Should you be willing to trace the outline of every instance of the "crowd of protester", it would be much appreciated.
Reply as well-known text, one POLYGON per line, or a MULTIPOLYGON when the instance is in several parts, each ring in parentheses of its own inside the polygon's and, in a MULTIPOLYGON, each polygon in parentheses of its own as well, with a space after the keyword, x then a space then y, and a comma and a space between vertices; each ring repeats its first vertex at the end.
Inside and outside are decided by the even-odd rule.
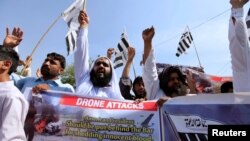
MULTIPOLYGON (((23 36, 23 31, 19 28, 14 28, 11 35, 8 28, 6 30, 6 36, 0 48, 0 101, 1 105, 0 114, 0 140, 4 141, 17 140, 32 140, 34 133, 33 119, 36 112, 32 112, 33 108, 31 103, 30 106, 22 94, 27 87, 31 87, 34 94, 40 93, 47 90, 54 90, 58 91, 71 92, 77 95, 100 97, 121 100, 132 100, 138 102, 149 100, 156 100, 159 107, 163 105, 168 99, 180 96, 185 96, 190 93, 195 94, 194 85, 190 77, 184 74, 178 66, 171 66, 163 69, 159 75, 157 72, 154 50, 153 39, 156 32, 153 26, 142 31, 142 38, 144 45, 144 49, 142 61, 143 72, 142 76, 138 76, 132 81, 129 75, 131 66, 136 53, 136 49, 132 47, 128 47, 128 57, 120 79, 117 76, 111 59, 114 52, 112 48, 108 49, 107 56, 98 57, 90 67, 89 60, 89 51, 88 34, 89 18, 86 11, 80 11, 78 18, 80 25, 77 37, 77 47, 74 53, 74 66, 76 85, 75 89, 69 84, 65 84, 61 82, 60 75, 63 73, 66 66, 66 60, 64 56, 54 52, 47 54, 44 61, 41 66, 41 70, 37 72, 37 77, 31 77, 30 68, 32 57, 28 56, 25 61, 20 61, 18 53, 18 47, 22 40, 23 36), (16 73, 17 65, 23 65, 22 75, 16 73), (31 122, 25 126, 26 122, 31 122)), ((221 93, 246 92, 250 92, 250 58, 249 35, 246 23, 243 17, 243 7, 249 0, 229 0, 232 6, 229 27, 229 39, 230 43, 229 47, 232 59, 233 77, 233 82, 226 82, 221 87, 221 93)))

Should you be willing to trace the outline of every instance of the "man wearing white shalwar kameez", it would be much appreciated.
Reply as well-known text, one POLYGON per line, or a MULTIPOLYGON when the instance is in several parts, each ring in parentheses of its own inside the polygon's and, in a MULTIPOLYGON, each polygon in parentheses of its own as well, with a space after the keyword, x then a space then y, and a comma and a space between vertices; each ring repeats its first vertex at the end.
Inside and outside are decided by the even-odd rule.
POLYGON ((246 22, 243 18, 243 6, 249 1, 247 0, 230 0, 231 6, 232 4, 231 15, 229 25, 229 37, 230 45, 229 47, 231 55, 231 59, 233 74, 233 86, 234 92, 250 92, 250 53, 249 38, 249 34, 247 28, 246 22))
POLYGON ((77 41, 77 48, 74 54, 74 67, 75 71, 76 87, 76 93, 81 95, 88 96, 94 96, 110 98, 115 99, 119 99, 123 100, 124 99, 121 94, 119 89, 118 80, 112 63, 110 59, 106 57, 100 57, 96 59, 91 68, 90 69, 89 62, 88 41, 88 17, 86 13, 86 12, 81 11, 79 15, 79 18, 80 28, 78 32, 77 41), (97 75, 101 77, 101 79, 96 78, 98 79, 93 78, 93 76, 97 76, 97 75), (102 80, 105 81, 107 83, 98 83, 102 81, 102 80), (104 79, 108 77, 109 77, 108 81, 107 82, 104 79))
POLYGON ((7 47, 2 47, 1 45, 0 50, 0 106, 1 104, 0 113, 0 141, 25 141, 27 140, 25 135, 24 128, 24 124, 25 120, 28 110, 29 105, 28 103, 21 92, 14 86, 14 82, 10 80, 10 79, 9 75, 16 70, 19 59, 19 57, 17 53, 11 48, 7 47))

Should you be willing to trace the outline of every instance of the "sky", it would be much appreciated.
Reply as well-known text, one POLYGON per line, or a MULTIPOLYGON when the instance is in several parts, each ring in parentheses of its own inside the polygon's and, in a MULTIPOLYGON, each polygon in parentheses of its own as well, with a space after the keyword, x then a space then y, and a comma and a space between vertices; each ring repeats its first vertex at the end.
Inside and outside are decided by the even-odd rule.
MULTIPOLYGON (((94 59, 99 55, 106 55, 106 50, 111 47, 116 48, 120 39, 121 33, 125 30, 129 39, 130 45, 136 49, 136 54, 134 60, 134 67, 137 75, 142 75, 142 69, 139 63, 141 61, 143 49, 143 42, 141 34, 144 29, 153 26, 155 27, 155 35, 153 41, 153 46, 155 50, 155 57, 157 62, 182 65, 199 66, 199 64, 194 46, 196 47, 201 64, 207 74, 222 76, 232 76, 230 57, 228 35, 228 24, 231 6, 228 0, 136 0, 87 0, 87 12, 90 18, 89 31, 89 43, 90 57, 94 59), (181 35, 185 30, 187 26, 190 28, 194 41, 187 53, 182 55, 178 59, 175 55, 181 35)), ((74 0, 0 0, 0 39, 2 42, 6 34, 5 30, 8 26, 11 30, 15 27, 20 27, 24 32, 24 37, 22 42, 19 47, 19 52, 21 59, 25 59, 31 52, 41 37, 56 18, 74 2, 74 0)), ((67 60, 67 64, 73 64, 73 55, 67 56, 65 38, 68 28, 64 20, 60 19, 47 35, 33 55, 33 61, 31 66, 33 76, 37 68, 40 68, 48 52, 56 52, 65 56, 67 60)), ((119 77, 124 67, 121 67, 116 70, 119 77)), ((249 5, 248 3, 244 9, 248 9, 249 5)), ((131 74, 133 78, 133 70, 131 69, 131 74)))

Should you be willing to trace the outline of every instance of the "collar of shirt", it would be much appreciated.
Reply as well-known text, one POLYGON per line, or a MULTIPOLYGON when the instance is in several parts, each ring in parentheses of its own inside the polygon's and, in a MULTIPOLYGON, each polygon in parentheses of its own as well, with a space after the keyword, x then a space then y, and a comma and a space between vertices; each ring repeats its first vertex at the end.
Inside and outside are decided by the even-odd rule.
POLYGON ((0 82, 0 88, 9 87, 10 86, 14 86, 14 82, 12 81, 8 81, 4 82, 0 82))
POLYGON ((62 83, 60 79, 59 78, 55 80, 44 80, 43 78, 40 78, 36 79, 36 82, 44 82, 48 84, 54 84, 58 86, 60 86, 62 83))

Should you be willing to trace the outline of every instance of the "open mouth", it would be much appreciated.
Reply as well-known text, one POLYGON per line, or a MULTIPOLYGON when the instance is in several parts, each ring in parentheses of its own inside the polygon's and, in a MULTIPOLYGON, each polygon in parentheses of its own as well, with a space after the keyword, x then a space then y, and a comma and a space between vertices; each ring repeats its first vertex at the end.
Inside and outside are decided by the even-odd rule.
POLYGON ((102 68, 101 68, 97 70, 97 73, 104 73, 106 71, 102 68))
POLYGON ((96 73, 97 77, 102 78, 104 77, 104 72, 98 72, 96 73))
POLYGON ((42 66, 41 71, 48 71, 50 69, 47 67, 43 67, 42 66))
POLYGON ((47 67, 42 67, 41 70, 47 70, 49 68, 47 67))

